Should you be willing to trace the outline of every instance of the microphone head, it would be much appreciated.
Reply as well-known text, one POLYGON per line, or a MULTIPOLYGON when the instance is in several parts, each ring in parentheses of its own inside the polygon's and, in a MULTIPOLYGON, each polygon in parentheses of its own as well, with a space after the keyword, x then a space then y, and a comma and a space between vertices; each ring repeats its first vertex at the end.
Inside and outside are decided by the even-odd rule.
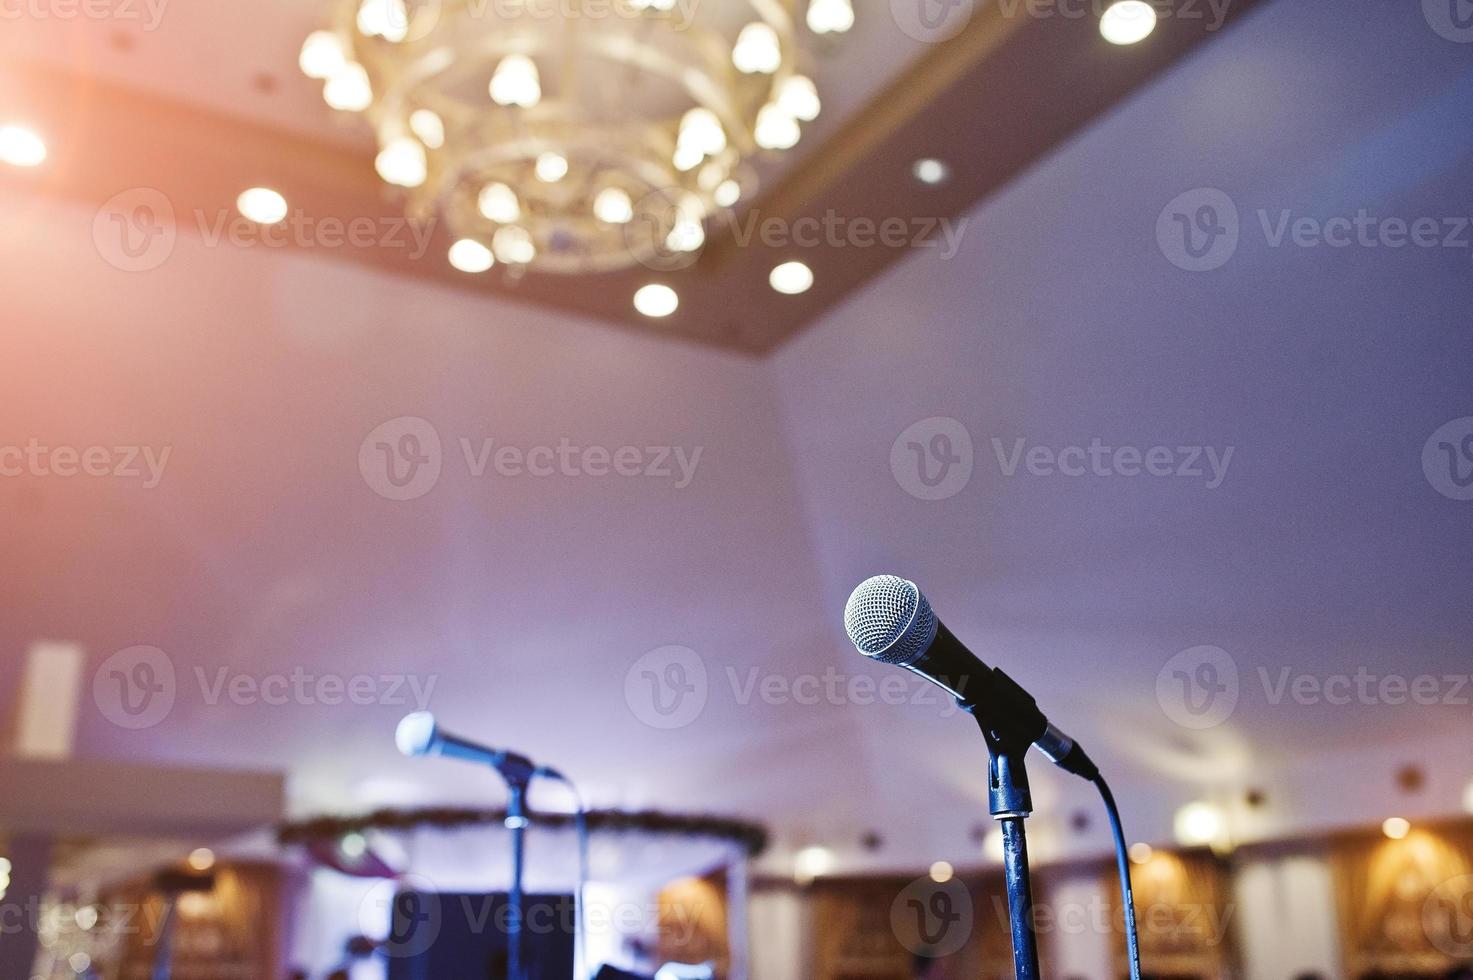
POLYGON ((914 583, 896 576, 882 575, 865 580, 853 592, 845 606, 845 626, 851 640, 860 653, 882 663, 909 666, 928 650, 936 635, 937 620, 926 598, 914 583))
POLYGON ((427 755, 432 752, 438 739, 437 723, 433 713, 426 711, 417 711, 405 716, 397 726, 395 737, 396 744, 400 752, 411 757, 427 755))

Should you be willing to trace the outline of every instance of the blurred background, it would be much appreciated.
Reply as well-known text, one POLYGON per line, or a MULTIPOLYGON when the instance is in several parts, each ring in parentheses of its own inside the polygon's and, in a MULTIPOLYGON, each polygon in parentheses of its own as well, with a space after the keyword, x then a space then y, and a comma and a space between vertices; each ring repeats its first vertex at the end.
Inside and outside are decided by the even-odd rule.
MULTIPOLYGON (((555 900, 533 953, 536 978, 611 966, 638 976, 903 980, 1012 975, 999 835, 988 811, 986 745, 940 688, 857 655, 842 629, 845 598, 871 574, 914 579, 955 634, 1030 690, 1111 777, 1130 840, 1146 974, 1165 978, 1446 977, 1473 965, 1473 400, 1472 16, 1464 0, 1355 6, 1288 0, 890 0, 258 0, 10 0, 0 4, 0 550, 6 561, 0 616, 1 975, 7 978, 487 977, 505 975, 505 931, 490 923, 511 877, 506 789, 493 771, 397 752, 395 724, 427 709, 448 729, 557 767, 577 784, 591 814, 583 936, 555 900)), ((1127 973, 1109 827, 1091 789, 1033 758, 1030 838, 1044 975, 1097 980, 1127 973)), ((571 793, 540 780, 531 788, 526 887, 538 896, 571 896, 581 879, 571 793)))

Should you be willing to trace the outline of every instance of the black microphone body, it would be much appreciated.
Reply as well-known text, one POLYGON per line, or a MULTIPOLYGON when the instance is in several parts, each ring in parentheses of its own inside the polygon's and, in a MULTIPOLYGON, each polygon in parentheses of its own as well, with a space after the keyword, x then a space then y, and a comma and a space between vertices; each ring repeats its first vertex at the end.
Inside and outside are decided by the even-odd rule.
POLYGON ((846 628, 858 651, 870 658, 907 669, 942 687, 976 718, 990 744, 1005 747, 1037 746, 1051 761, 1070 772, 1093 781, 1100 772, 1080 746, 1050 722, 1030 694, 1000 669, 990 667, 972 652, 936 617, 925 597, 913 583, 894 576, 876 576, 859 585, 851 596, 845 612, 846 628))
POLYGON ((1091 780, 1098 776, 1098 769, 1079 745, 1050 723, 1031 695, 1000 669, 989 667, 966 647, 938 618, 934 640, 914 662, 900 665, 939 685, 954 697, 962 708, 973 714, 989 740, 999 744, 1016 743, 1035 746, 1064 770, 1091 780))

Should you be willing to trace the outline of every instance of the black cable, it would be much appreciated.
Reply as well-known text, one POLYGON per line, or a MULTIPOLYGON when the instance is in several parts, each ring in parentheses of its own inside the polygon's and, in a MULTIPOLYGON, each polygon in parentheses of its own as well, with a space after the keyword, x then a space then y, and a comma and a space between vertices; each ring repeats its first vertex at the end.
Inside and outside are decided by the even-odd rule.
POLYGON ((1130 864, 1127 845, 1117 804, 1103 776, 1096 776, 1093 780, 1105 803, 1115 843, 1117 862, 1121 887, 1129 966, 1131 980, 1140 980, 1141 973, 1138 936, 1133 894, 1130 876, 1130 864))

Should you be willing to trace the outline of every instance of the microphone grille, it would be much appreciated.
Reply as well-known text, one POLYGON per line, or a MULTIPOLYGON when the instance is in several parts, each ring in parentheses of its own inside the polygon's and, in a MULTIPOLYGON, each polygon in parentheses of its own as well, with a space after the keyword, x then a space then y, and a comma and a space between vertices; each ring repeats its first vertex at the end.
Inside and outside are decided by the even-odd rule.
POLYGON ((936 619, 927 600, 914 583, 896 576, 883 575, 873 577, 860 584, 851 595, 845 607, 845 627, 852 642, 862 654, 883 663, 904 665, 912 663, 929 648, 936 634, 936 619))

